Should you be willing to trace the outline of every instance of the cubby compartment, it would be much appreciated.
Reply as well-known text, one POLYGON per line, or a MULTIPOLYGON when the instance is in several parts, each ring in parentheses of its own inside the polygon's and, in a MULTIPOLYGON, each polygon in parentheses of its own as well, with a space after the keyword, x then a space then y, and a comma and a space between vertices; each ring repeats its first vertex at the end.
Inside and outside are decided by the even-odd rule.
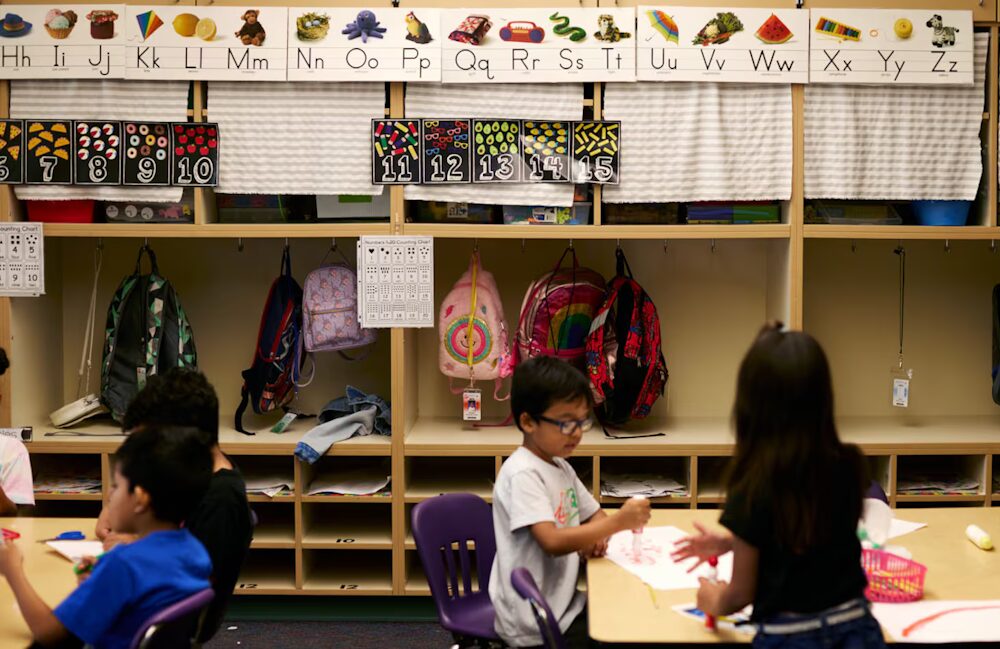
POLYGON ((902 455, 897 458, 896 502, 921 502, 934 503, 950 501, 966 501, 982 503, 985 499, 986 457, 982 455, 902 455))
POLYGON ((303 550, 303 591, 312 594, 337 595, 392 595, 392 551, 368 550, 347 552, 334 550, 315 550, 303 550))
POLYGON ((447 493, 462 492, 472 493, 491 503, 496 469, 494 457, 413 457, 406 459, 406 482, 405 499, 407 503, 414 503, 447 493))
POLYGON ((391 480, 391 463, 389 458, 376 457, 326 456, 321 458, 314 464, 300 463, 302 484, 302 501, 318 503, 329 502, 368 502, 389 504, 393 487, 391 480))
POLYGON ((895 485, 892 476, 892 457, 884 455, 867 455, 866 459, 868 467, 869 478, 880 486, 887 496, 893 494, 895 485))
POLYGON ((601 488, 600 503, 605 504, 621 504, 631 495, 646 495, 653 505, 690 503, 690 457, 668 457, 646 456, 644 457, 602 457, 600 474, 601 488))
POLYGON ((289 594, 295 591, 295 551, 288 549, 261 549, 251 548, 244 563, 234 593, 242 595, 258 595, 289 594))
POLYGON ((230 459, 241 473, 246 484, 248 499, 251 503, 290 502, 294 499, 295 482, 294 477, 294 460, 292 456, 236 455, 230 455, 230 459))
POLYGON ((100 501, 102 497, 102 459, 100 454, 71 454, 35 453, 30 456, 35 497, 36 501, 50 500, 73 501, 100 501))
MULTIPOLYGON (((91 519, 88 523, 94 524, 102 509, 102 502, 98 500, 36 500, 36 504, 29 514, 34 517, 59 518, 78 518, 91 519)), ((81 530, 88 534, 93 533, 93 524, 88 530, 81 530)))
POLYGON ((251 502, 251 508, 257 518, 257 522, 253 530, 253 539, 251 547, 255 549, 291 549, 295 547, 295 527, 294 504, 290 502, 258 502, 251 502))
POLYGON ((702 507, 721 505, 725 500, 725 482, 726 474, 731 458, 724 456, 696 457, 697 467, 697 506, 702 507))
POLYGON ((371 550, 392 550, 392 516, 391 507, 381 503, 370 504, 365 503, 325 504, 311 502, 302 504, 302 547, 306 549, 371 550))
POLYGON ((994 455, 989 458, 992 464, 991 481, 991 486, 990 490, 993 502, 997 502, 1000 501, 1000 455, 994 455))

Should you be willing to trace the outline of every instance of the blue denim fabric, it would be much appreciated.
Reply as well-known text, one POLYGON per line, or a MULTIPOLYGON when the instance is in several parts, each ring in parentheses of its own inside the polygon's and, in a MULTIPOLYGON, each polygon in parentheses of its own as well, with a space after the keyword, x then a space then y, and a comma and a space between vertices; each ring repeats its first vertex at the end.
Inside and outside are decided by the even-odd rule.
POLYGON ((373 433, 387 436, 391 434, 391 408, 382 398, 374 394, 369 394, 348 384, 345 396, 331 401, 324 406, 318 417, 319 421, 324 423, 341 416, 359 411, 374 405, 377 409, 373 433))
MULTIPOLYGON (((881 649, 886 646, 880 626, 869 611, 863 616, 857 619, 811 631, 784 635, 768 635, 759 630, 753 641, 753 649, 881 649)), ((794 616, 780 615, 765 621, 770 624, 797 622, 821 618, 821 616, 794 616)))

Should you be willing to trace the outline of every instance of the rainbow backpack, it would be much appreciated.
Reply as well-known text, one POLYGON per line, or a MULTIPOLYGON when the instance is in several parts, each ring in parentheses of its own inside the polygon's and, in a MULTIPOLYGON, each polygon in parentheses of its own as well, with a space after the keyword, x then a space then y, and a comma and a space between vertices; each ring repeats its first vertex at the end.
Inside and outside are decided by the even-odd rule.
POLYGON ((545 274, 530 285, 523 300, 516 337, 516 354, 515 363, 540 355, 554 356, 573 364, 583 371, 585 367, 585 347, 592 320, 603 300, 605 293, 605 282, 602 276, 594 270, 580 267, 574 249, 570 246, 563 254, 553 271, 545 274), (567 255, 571 255, 572 266, 561 267, 567 255))
MULTIPOLYGON (((512 359, 509 346, 508 329, 499 292, 492 273, 482 269, 479 252, 472 253, 469 268, 458 280, 442 302, 439 314, 439 369, 446 377, 470 380, 495 380, 494 399, 503 400, 498 396, 501 381, 512 374, 512 359)), ((451 386, 452 392, 458 394, 464 389, 451 386)))

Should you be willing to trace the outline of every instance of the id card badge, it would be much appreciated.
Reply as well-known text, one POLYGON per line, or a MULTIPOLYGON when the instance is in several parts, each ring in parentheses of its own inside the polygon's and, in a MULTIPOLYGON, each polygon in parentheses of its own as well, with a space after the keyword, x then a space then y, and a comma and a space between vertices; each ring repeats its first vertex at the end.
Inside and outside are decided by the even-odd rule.
POLYGON ((913 370, 900 367, 891 369, 892 398, 892 404, 894 407, 907 408, 909 399, 910 385, 912 378, 913 370))
POLYGON ((481 421, 482 417, 481 400, 481 390, 476 388, 466 388, 462 394, 463 421, 481 421))

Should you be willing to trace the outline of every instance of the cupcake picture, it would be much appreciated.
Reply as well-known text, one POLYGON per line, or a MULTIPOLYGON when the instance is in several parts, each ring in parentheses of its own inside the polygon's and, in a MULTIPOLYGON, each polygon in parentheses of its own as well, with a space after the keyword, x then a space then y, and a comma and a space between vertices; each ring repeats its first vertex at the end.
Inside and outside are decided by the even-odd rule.
POLYGON ((114 23, 118 19, 118 15, 114 11, 108 10, 94 10, 87 15, 87 19, 91 21, 91 36, 95 39, 111 39, 114 35, 114 23))
POLYGON ((7 13, 4 18, 0 30, 0 37, 19 37, 28 34, 32 28, 32 24, 23 20, 21 16, 11 13, 7 13))
POLYGON ((44 21, 44 27, 51 37, 61 40, 67 38, 72 31, 78 19, 76 13, 72 11, 63 12, 58 9, 52 9, 47 12, 44 21))

